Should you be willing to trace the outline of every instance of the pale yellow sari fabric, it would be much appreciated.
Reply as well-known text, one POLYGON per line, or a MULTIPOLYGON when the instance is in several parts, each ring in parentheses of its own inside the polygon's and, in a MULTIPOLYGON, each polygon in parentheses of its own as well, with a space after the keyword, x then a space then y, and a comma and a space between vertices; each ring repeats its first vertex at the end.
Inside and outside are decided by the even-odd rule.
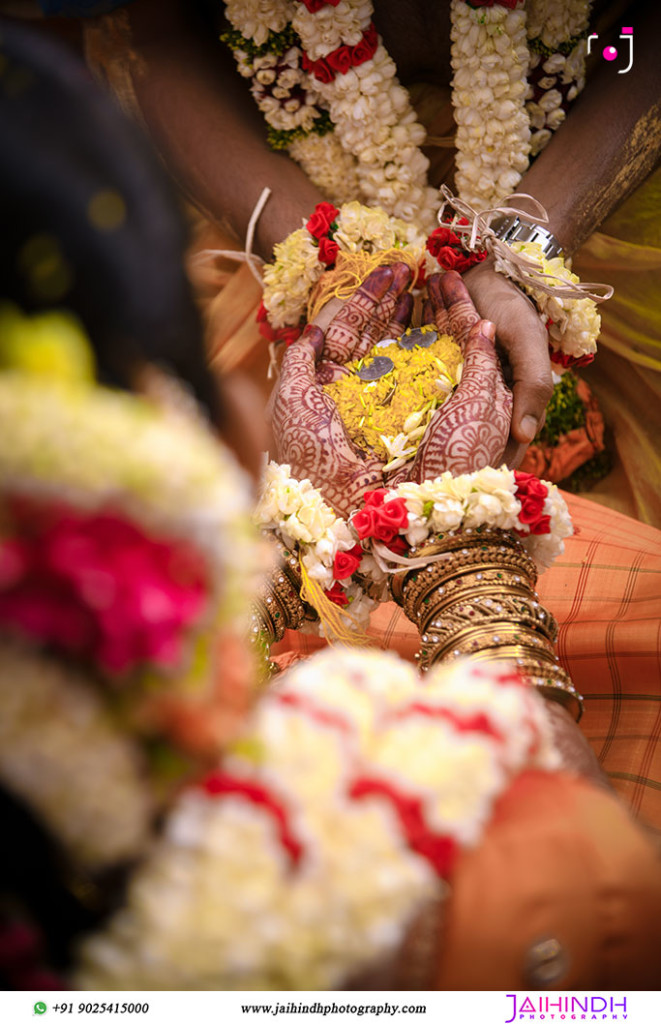
POLYGON ((599 400, 607 423, 613 433, 621 469, 590 495, 612 505, 656 526, 661 526, 661 171, 660 167, 582 247, 574 262, 574 268, 583 279, 605 281, 615 286, 615 295, 602 308, 602 330, 596 362, 582 373, 599 400))

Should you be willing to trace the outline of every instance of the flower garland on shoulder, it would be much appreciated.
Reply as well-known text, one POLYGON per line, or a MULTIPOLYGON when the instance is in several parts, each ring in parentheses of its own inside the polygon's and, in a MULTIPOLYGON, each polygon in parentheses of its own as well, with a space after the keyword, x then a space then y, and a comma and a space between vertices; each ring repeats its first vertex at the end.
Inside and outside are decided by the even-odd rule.
MULTIPOLYGON (((268 123, 271 145, 287 150, 331 202, 339 203, 356 198, 429 231, 439 202, 427 183, 428 161, 419 148, 425 140, 425 129, 417 123, 406 90, 397 82, 395 65, 382 44, 372 20, 374 12, 371 0, 271 0, 267 3, 228 0, 224 11, 234 30, 221 37, 233 49, 241 75, 251 80, 251 90, 268 123)), ((585 44, 591 0, 480 0, 451 0, 453 102, 457 124, 458 184, 462 197, 482 208, 492 206, 515 188, 530 159, 540 151, 563 120, 568 107, 585 83, 585 44)))
POLYGON ((535 156, 548 142, 552 134, 564 120, 569 106, 585 86, 586 41, 592 0, 569 0, 561 5, 551 0, 527 0, 527 31, 530 54, 529 86, 526 104, 531 130, 531 156, 535 156))
POLYGON ((116 698, 123 720, 142 733, 178 735, 186 749, 217 746, 223 723, 212 714, 219 688, 216 676, 216 646, 222 633, 229 647, 233 631, 240 636, 248 619, 251 582, 256 579, 258 542, 249 521, 250 498, 243 472, 174 383, 160 378, 161 398, 149 399, 96 386, 88 344, 79 325, 59 312, 26 317, 13 307, 0 310, 0 433, 13 441, 0 448, 0 632, 19 637, 25 644, 55 652, 95 675, 116 698), (204 720, 193 725, 201 708, 204 720))
POLYGON ((424 127, 417 123, 406 90, 397 82, 395 65, 384 48, 372 22, 373 5, 367 0, 275 0, 267 5, 232 1, 226 4, 226 15, 235 30, 221 37, 233 49, 241 75, 251 79, 251 90, 270 127, 270 141, 278 148, 287 148, 313 181, 334 203, 357 198, 430 231, 438 204, 435 191, 427 186, 428 161, 419 148, 425 137, 424 127))
POLYGON ((522 5, 516 2, 473 6, 465 0, 452 0, 451 9, 452 66, 454 71, 452 99, 457 127, 457 187, 463 199, 483 209, 513 191, 528 165, 530 149, 530 127, 524 104, 529 57, 526 42, 526 18, 522 5))
POLYGON ((28 317, 9 304, 0 308, 0 433, 5 440, 0 451, 0 784, 24 802, 57 840, 77 873, 98 872, 140 859, 151 838, 154 818, 183 780, 217 758, 228 737, 235 735, 254 697, 251 654, 242 644, 257 567, 259 540, 249 521, 250 499, 247 481, 230 453, 218 442, 189 397, 163 374, 144 368, 150 399, 96 385, 93 352, 76 317, 57 310, 28 317))
POLYGON ((451 0, 452 33, 453 103, 457 125, 457 185, 461 198, 482 210, 496 205, 516 187, 531 158, 541 151, 565 118, 568 107, 585 85, 585 62, 590 0, 451 0))

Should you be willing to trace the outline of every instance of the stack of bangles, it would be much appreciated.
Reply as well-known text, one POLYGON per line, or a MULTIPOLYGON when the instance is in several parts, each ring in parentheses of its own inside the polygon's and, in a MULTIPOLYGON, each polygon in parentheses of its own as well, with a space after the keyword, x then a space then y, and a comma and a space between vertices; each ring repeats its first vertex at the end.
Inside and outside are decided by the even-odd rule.
MULTIPOLYGON (((466 657, 481 661, 507 661, 514 664, 544 697, 565 707, 578 722, 582 714, 582 698, 558 660, 554 647, 558 629, 555 617, 540 604, 535 589, 538 570, 517 536, 507 530, 489 529, 459 531, 414 550, 416 569, 390 574, 386 590, 420 632, 421 649, 416 657, 423 672, 436 663, 466 657)), ((252 645, 261 652, 268 666, 270 645, 283 639, 286 629, 296 629, 317 618, 314 608, 301 597, 302 582, 298 554, 276 537, 279 565, 272 571, 254 602, 250 625, 252 645)))
POLYGON ((262 578, 260 588, 254 597, 250 622, 250 642, 259 651, 268 675, 277 669, 270 659, 270 647, 282 640, 287 629, 299 630, 306 620, 313 620, 317 617, 315 611, 301 599, 302 581, 298 559, 278 538, 269 537, 275 549, 273 560, 276 566, 268 575, 262 578))
POLYGON ((445 553, 447 557, 430 563, 424 568, 390 578, 390 594, 418 629, 421 637, 420 665, 423 672, 437 662, 468 656, 475 661, 513 661, 543 696, 564 706, 578 722, 582 712, 582 699, 554 653, 558 629, 554 616, 540 604, 535 589, 537 574, 533 561, 513 534, 495 530, 468 537, 453 537, 417 552, 418 558, 445 553))

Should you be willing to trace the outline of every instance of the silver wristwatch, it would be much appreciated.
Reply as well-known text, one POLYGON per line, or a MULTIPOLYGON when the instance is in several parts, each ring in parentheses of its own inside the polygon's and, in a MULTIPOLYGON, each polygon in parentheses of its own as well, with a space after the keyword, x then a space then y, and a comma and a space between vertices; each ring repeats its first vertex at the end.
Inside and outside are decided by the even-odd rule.
POLYGON ((549 259, 562 254, 563 250, 561 245, 555 237, 542 226, 526 221, 515 215, 509 215, 493 222, 491 226, 496 236, 509 244, 519 241, 524 242, 534 242, 540 245, 544 256, 549 259))

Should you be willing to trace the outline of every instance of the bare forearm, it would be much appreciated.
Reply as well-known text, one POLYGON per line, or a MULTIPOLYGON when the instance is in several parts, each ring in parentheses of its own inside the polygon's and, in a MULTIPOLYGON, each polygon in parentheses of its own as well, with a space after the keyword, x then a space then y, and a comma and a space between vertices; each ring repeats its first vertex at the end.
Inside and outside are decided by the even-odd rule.
POLYGON ((552 141, 522 179, 518 191, 532 194, 543 203, 549 213, 551 229, 570 255, 651 171, 661 155, 661 116, 659 63, 656 42, 661 31, 661 9, 655 1, 632 5, 625 22, 634 27, 635 53, 633 67, 627 75, 618 75, 614 67, 603 62, 552 141))
POLYGON ((583 777, 593 784, 610 791, 612 787, 587 740, 566 709, 557 703, 546 701, 547 714, 553 731, 554 742, 560 755, 563 769, 583 777))
POLYGON ((229 223, 239 238, 244 238, 249 218, 264 186, 269 185, 273 194, 258 224, 254 249, 268 259, 274 244, 298 227, 322 197, 302 172, 288 157, 272 152, 266 142, 263 121, 243 81, 234 70, 233 59, 225 47, 211 37, 207 39, 177 1, 154 5, 154 0, 139 0, 125 9, 131 21, 132 44, 140 71, 134 75, 134 88, 140 111, 154 140, 176 179, 191 199, 215 221, 229 223))

